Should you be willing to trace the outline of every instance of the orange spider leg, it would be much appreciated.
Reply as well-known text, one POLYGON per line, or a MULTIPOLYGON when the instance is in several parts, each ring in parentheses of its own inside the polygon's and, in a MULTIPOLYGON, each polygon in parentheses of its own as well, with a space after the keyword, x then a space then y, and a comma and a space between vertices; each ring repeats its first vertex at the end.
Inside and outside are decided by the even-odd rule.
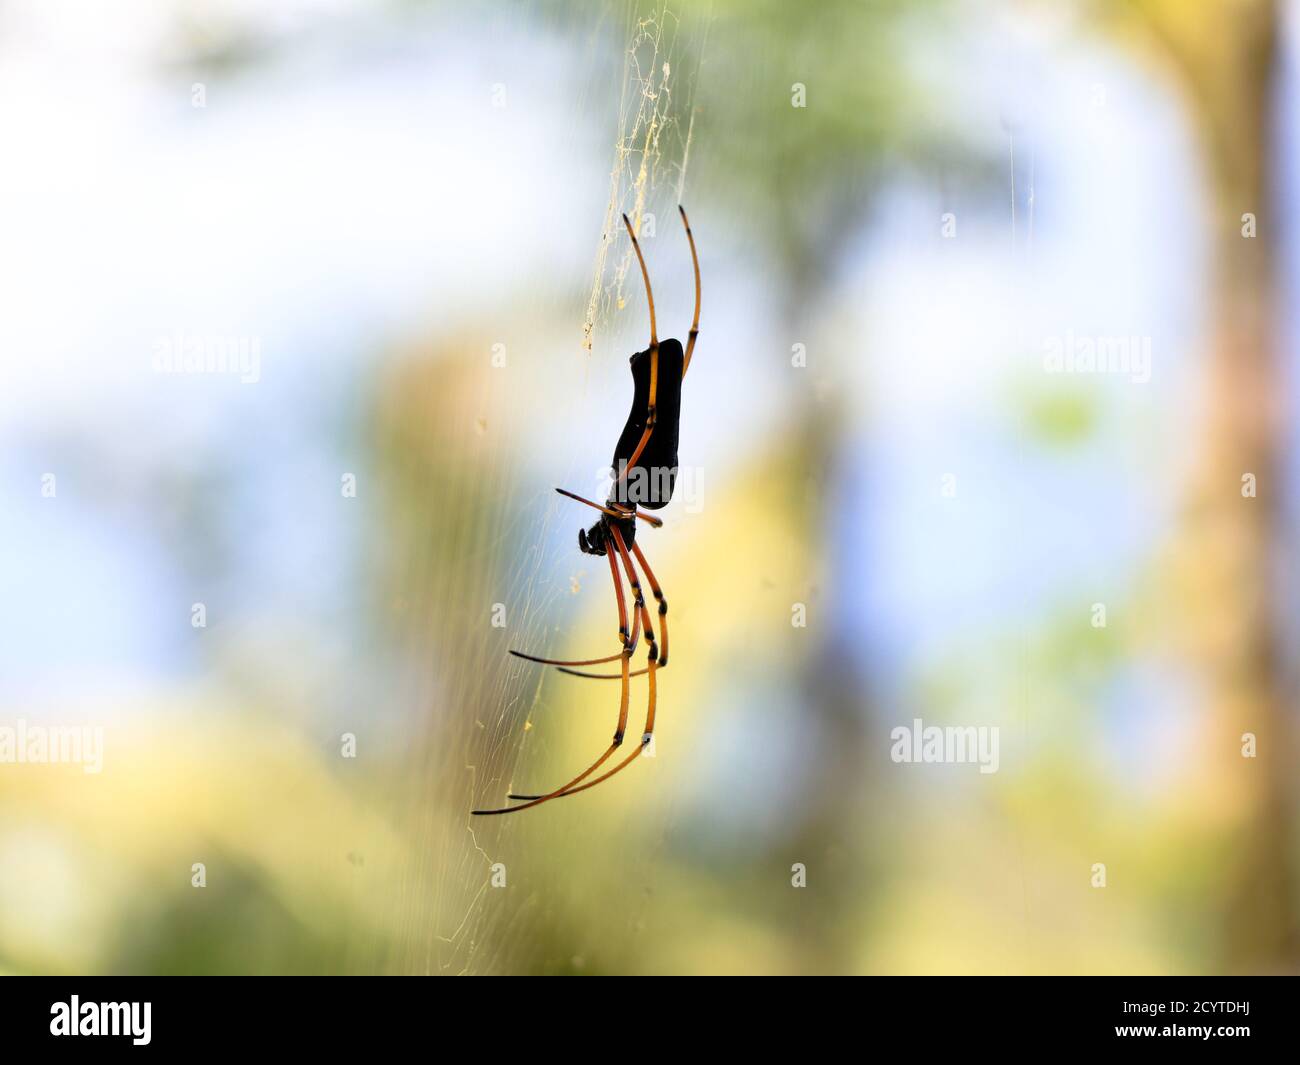
MULTIPOLYGON (((660 620, 661 649, 657 664, 658 668, 665 668, 668 663, 668 651, 669 643, 667 617, 668 607, 666 599, 639 545, 634 542, 631 547, 651 589, 653 595, 657 603, 660 620)), ((560 668, 560 672, 579 677, 591 679, 619 679, 622 674, 605 674, 585 672, 569 668, 560 668)), ((647 668, 630 672, 631 678, 649 673, 647 668)))
POLYGON ((685 351, 682 373, 683 378, 688 370, 693 350, 699 331, 699 323, 701 303, 701 285, 700 272, 696 248, 691 227, 684 208, 679 203, 679 211, 686 230, 692 256, 695 290, 695 306, 692 327, 688 335, 688 341, 685 351))
POLYGON ((642 511, 623 511, 610 508, 586 499, 564 489, 558 488, 554 489, 560 494, 601 511, 606 514, 619 519, 625 519, 629 517, 634 517, 644 521, 656 528, 662 527, 662 520, 642 511))
POLYGON ((625 213, 623 219, 638 259, 646 288, 650 320, 650 373, 646 424, 641 438, 628 461, 618 475, 616 483, 624 480, 631 469, 635 467, 653 432, 656 422, 656 402, 658 378, 658 361, 659 347, 657 337, 653 298, 646 264, 635 233, 625 213))
MULTIPOLYGON (((583 772, 563 786, 519 806, 471 811, 475 815, 483 816, 504 814, 526 809, 568 792, 570 788, 578 785, 604 764, 622 744, 625 732, 628 714, 630 685, 628 680, 630 659, 634 648, 628 637, 626 608, 618 568, 611 553, 608 557, 618 603, 620 626, 620 638, 624 645, 621 654, 623 680, 618 721, 612 742, 605 752, 583 772)), ((653 650, 654 646, 653 634, 646 630, 653 650)), ((648 615, 641 619, 648 625, 648 615)))
MULTIPOLYGON (((611 532, 636 597, 636 608, 643 614, 643 626, 649 646, 647 662, 648 680, 648 695, 646 719, 641 742, 635 750, 610 770, 595 779, 585 783, 578 783, 543 796, 508 795, 513 800, 530 800, 522 805, 507 809, 520 810, 554 798, 571 796, 605 781, 625 768, 642 755, 651 742, 655 725, 656 707, 656 689, 657 649, 648 611, 636 577, 636 573, 620 532, 616 527, 612 527, 611 532)), ((626 658, 623 665, 626 670, 626 658)))

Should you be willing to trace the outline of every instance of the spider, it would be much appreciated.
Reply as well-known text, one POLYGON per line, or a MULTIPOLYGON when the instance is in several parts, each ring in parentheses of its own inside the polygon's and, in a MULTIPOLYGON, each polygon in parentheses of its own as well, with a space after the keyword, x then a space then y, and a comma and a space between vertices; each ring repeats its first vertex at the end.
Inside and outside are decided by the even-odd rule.
POLYGON ((510 654, 580 677, 621 680, 619 715, 611 746, 586 769, 560 788, 541 794, 508 794, 508 799, 520 805, 473 811, 475 815, 498 815, 530 809, 551 800, 571 796, 602 783, 632 763, 652 742, 656 710, 656 670, 668 665, 668 603, 635 537, 637 519, 657 529, 663 521, 646 512, 663 508, 671 500, 677 473, 681 383, 688 369, 699 330, 700 302, 700 271, 693 234, 684 207, 678 206, 692 255, 695 287, 694 317, 684 351, 678 339, 657 339, 654 301, 645 260, 627 214, 622 217, 638 259, 647 294, 650 330, 649 345, 629 358, 634 385, 633 405, 614 451, 612 466, 616 475, 607 501, 603 505, 557 487, 559 494, 600 511, 602 516, 588 529, 578 531, 578 545, 583 553, 607 558, 617 604, 621 651, 604 657, 570 661, 541 658, 515 651, 510 654), (601 775, 588 780, 622 747, 629 713, 630 677, 648 675, 648 697, 645 724, 639 747, 601 775), (638 566, 657 604, 662 646, 660 650, 638 576, 638 566), (630 663, 642 634, 649 648, 645 668, 631 671, 630 663), (619 673, 589 673, 575 668, 619 661, 619 673), (619 563, 631 588, 633 620, 630 631, 619 563))

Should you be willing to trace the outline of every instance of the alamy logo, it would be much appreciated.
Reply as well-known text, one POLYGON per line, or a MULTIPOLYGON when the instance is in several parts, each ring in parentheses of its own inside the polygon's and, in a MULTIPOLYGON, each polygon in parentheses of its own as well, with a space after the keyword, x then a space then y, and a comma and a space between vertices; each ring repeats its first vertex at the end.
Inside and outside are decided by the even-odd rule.
POLYGON ((623 505, 665 504, 676 495, 683 501, 685 512, 695 514, 702 510, 702 492, 703 476, 701 467, 686 466, 646 468, 640 465, 629 468, 625 460, 621 460, 617 471, 612 468, 602 468, 597 471, 597 493, 600 498, 608 498, 623 505))
POLYGON ((1133 383, 1148 383, 1151 377, 1151 338, 1147 336, 1077 336, 1071 331, 1062 336, 1050 336, 1045 339, 1043 365, 1046 373, 1113 375, 1128 375, 1133 383))
POLYGON ((956 764, 977 763, 981 774, 990 774, 999 771, 999 729, 995 726, 976 726, 951 727, 925 726, 920 718, 913 721, 911 726, 897 726, 889 733, 893 742, 890 755, 894 763, 935 763, 956 764))
POLYGON ((54 1002, 51 1007, 50 1033, 55 1036, 130 1036, 134 1045, 149 1045, 151 1038, 151 1003, 103 1002, 81 1002, 78 995, 72 995, 70 1002, 54 1002))
POLYGON ((256 384, 260 379, 260 339, 256 337, 215 334, 189 334, 179 332, 158 337, 151 366, 156 373, 163 374, 238 376, 242 384, 256 384))
POLYGON ((102 726, 31 725, 21 717, 14 726, 0 725, 0 764, 80 764, 86 774, 97 774, 103 769, 104 731, 102 726))

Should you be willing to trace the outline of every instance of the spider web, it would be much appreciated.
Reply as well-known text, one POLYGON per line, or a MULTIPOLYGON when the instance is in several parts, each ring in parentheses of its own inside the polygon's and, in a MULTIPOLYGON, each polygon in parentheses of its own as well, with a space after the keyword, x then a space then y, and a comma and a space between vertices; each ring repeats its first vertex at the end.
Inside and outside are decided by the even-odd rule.
MULTIPOLYGON (((539 360, 508 375, 479 374, 474 403, 493 440, 479 456, 457 454, 456 464, 477 462, 488 496, 510 502, 487 515, 450 522, 436 551, 435 611, 457 603, 469 614, 491 601, 505 605, 507 626, 488 639, 468 640, 430 690, 421 685, 407 697, 447 707, 419 748, 428 752, 410 774, 409 805, 423 809, 412 834, 424 848, 404 874, 398 896, 399 950, 389 964, 394 971, 462 974, 528 971, 584 971, 602 933, 573 924, 591 880, 569 862, 573 816, 472 817, 471 807, 503 805, 507 791, 548 789, 570 778, 605 749, 617 705, 618 683, 579 681, 505 656, 507 647, 563 658, 611 653, 613 606, 606 562, 577 554, 571 532, 590 515, 532 478, 522 493, 515 475, 531 445, 527 428, 506 412, 521 407, 520 393, 548 386, 539 360), (505 591, 484 580, 484 573, 505 575, 505 591), (462 757, 459 767, 448 764, 453 750, 462 757)), ((643 303, 623 290, 634 254, 623 233, 622 212, 641 225, 665 188, 680 199, 693 131, 686 109, 694 83, 673 70, 679 19, 662 5, 648 15, 628 14, 606 206, 582 332, 581 350, 591 354, 596 334, 623 308, 644 316, 643 303)), ((604 451, 610 394, 626 403, 625 368, 612 360, 579 390, 560 388, 540 406, 548 423, 588 426, 604 451)), ((630 882, 652 883, 654 856, 629 844, 626 852, 605 853, 610 867, 623 869, 630 882)), ((596 459, 585 452, 554 480, 588 495, 579 465, 596 459)), ((638 736, 647 693, 633 682, 627 732, 638 736)), ((636 817, 636 807, 622 794, 591 816, 636 817)), ((456 500, 458 485, 448 482, 429 496, 456 500)), ((548 374, 574 385, 582 375, 548 374)), ((616 923, 606 937, 632 933, 616 923)), ((627 782, 638 768, 634 763, 619 776, 627 782)))
POLYGON ((626 212, 638 231, 660 175, 677 171, 676 200, 681 202, 694 127, 694 114, 691 110, 683 131, 680 108, 674 104, 675 79, 672 64, 679 19, 664 7, 652 15, 637 19, 626 50, 618 123, 609 182, 609 195, 594 264, 593 277, 583 329, 583 348, 590 352, 597 323, 609 310, 611 301, 619 310, 625 306, 624 285, 635 254, 627 242, 608 279, 606 275, 611 246, 624 233, 620 215, 626 212), (665 152, 680 159, 676 163, 665 162, 665 152))

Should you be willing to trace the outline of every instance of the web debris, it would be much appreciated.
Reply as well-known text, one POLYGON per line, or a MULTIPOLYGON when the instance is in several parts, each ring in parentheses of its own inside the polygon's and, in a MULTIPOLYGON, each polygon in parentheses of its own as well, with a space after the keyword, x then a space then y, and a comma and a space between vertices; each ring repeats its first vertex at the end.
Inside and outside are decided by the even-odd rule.
MULTIPOLYGON (((615 267, 610 285, 606 286, 605 277, 610 248, 623 230, 621 215, 627 213, 638 233, 649 195, 657 185, 662 166, 665 135, 680 137, 680 122, 673 100, 672 54, 679 20, 663 6, 654 14, 637 20, 626 50, 616 138, 606 211, 594 266, 594 275, 583 328, 583 349, 591 353, 596 322, 611 302, 620 310, 624 304, 623 285, 634 255, 629 244, 615 267), (623 208, 625 189, 631 192, 631 206, 623 208)), ((694 121, 693 114, 687 128, 677 187, 678 199, 682 190, 694 121)))

